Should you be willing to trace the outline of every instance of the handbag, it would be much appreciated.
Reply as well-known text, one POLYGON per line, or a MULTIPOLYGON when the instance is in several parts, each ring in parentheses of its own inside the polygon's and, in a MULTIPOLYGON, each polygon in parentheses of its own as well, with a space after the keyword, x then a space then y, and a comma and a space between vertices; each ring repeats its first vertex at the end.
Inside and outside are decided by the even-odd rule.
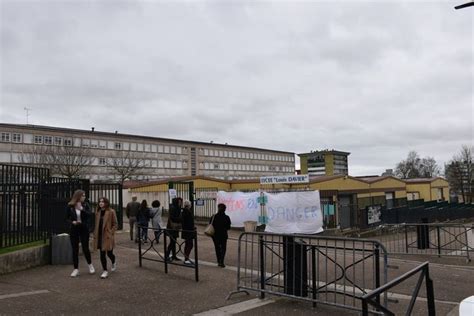
POLYGON ((214 219, 215 219, 215 215, 214 215, 212 220, 210 224, 208 225, 204 231, 204 234, 210 237, 213 237, 215 233, 215 229, 213 225, 214 219))

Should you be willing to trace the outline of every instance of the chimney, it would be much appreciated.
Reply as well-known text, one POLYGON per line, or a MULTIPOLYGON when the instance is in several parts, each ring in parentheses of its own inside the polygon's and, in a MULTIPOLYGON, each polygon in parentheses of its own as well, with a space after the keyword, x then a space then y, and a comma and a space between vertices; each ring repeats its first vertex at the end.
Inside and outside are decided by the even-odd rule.
POLYGON ((91 129, 93 133, 95 129, 95 128, 96 127, 92 127, 91 129))
POLYGON ((115 131, 115 134, 118 134, 118 131, 115 131))

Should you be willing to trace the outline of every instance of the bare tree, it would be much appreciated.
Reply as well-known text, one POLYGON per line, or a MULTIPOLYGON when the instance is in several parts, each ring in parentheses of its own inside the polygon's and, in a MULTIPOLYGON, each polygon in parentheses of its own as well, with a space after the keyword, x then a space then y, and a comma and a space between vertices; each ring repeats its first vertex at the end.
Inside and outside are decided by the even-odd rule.
POLYGON ((459 194, 459 192, 462 196, 464 201, 470 203, 472 202, 474 185, 474 147, 471 147, 464 145, 458 154, 454 155, 452 160, 445 165, 445 175, 448 180, 452 190, 459 194))
POLYGON ((132 180, 137 173, 145 167, 145 163, 144 156, 134 152, 130 151, 120 151, 115 153, 115 155, 107 161, 107 165, 112 171, 112 172, 118 176, 122 184, 127 180, 132 180))
POLYGON ((421 160, 420 171, 422 177, 426 178, 430 178, 435 177, 440 175, 440 168, 437 164, 435 159, 432 157, 426 157, 421 160))
POLYGON ((22 153, 19 157, 19 162, 25 164, 31 164, 37 166, 49 168, 52 175, 63 176, 70 179, 82 176, 88 172, 92 164, 93 160, 90 149, 89 148, 68 146, 34 146, 30 151, 22 153))
POLYGON ((429 178, 437 176, 440 174, 440 169, 433 157, 426 157, 421 159, 416 151, 410 151, 408 154, 407 159, 402 161, 397 164, 395 171, 395 175, 400 178, 404 179, 417 178, 421 177, 425 178, 429 178))

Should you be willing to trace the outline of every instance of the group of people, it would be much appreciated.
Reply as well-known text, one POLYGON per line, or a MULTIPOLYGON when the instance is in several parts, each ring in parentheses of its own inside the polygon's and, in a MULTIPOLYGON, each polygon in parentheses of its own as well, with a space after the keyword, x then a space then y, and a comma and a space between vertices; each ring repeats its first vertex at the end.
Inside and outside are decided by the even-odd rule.
MULTIPOLYGON (((94 215, 89 205, 86 201, 86 196, 84 190, 76 190, 73 195, 68 205, 66 213, 66 220, 70 227, 70 240, 72 248, 73 263, 74 267, 71 277, 75 277, 79 276, 78 262, 79 244, 81 242, 83 253, 87 261, 90 274, 95 274, 95 269, 92 263, 89 247, 89 239, 91 228, 91 220, 94 215)), ((111 270, 115 271, 117 267, 116 259, 113 251, 115 244, 115 231, 117 230, 118 224, 116 213, 110 206, 110 202, 106 197, 102 197, 95 212, 94 237, 94 249, 100 250, 100 260, 103 271, 100 278, 104 279, 108 277, 107 261, 106 257, 110 258, 112 265, 111 270)))
POLYGON ((161 202, 155 199, 149 208, 147 200, 143 200, 141 203, 137 202, 137 198, 135 195, 126 207, 126 215, 129 221, 130 229, 130 240, 135 240, 136 244, 140 241, 147 244, 148 238, 148 228, 150 220, 151 220, 155 236, 155 242, 159 244, 159 238, 161 234, 161 229, 163 228, 161 202), (136 235, 134 237, 134 231, 136 231, 136 235))
MULTIPOLYGON (((109 200, 105 197, 100 198, 98 206, 94 214, 86 200, 86 196, 84 190, 76 190, 67 206, 66 220, 70 226, 70 238, 72 250, 74 269, 70 277, 79 277, 78 261, 79 243, 81 243, 84 256, 87 262, 90 274, 95 274, 95 269, 93 265, 89 248, 89 235, 93 230, 94 242, 94 249, 100 250, 100 260, 103 271, 100 278, 106 279, 109 275, 107 265, 107 256, 112 264, 111 271, 115 271, 117 267, 116 258, 113 252, 115 244, 115 235, 118 225, 116 212, 110 206, 109 200), (95 215, 95 223, 92 230, 91 220, 95 215)), ((165 259, 169 262, 181 260, 176 256, 176 245, 181 231, 181 237, 184 241, 184 264, 189 265, 195 264, 190 260, 190 255, 193 248, 194 240, 197 236, 191 202, 175 196, 171 202, 168 219, 166 226, 166 234, 170 241, 165 254, 165 259)), ((130 240, 148 242, 148 225, 151 220, 156 244, 159 240, 165 226, 162 220, 162 214, 161 203, 157 200, 153 201, 150 209, 146 200, 141 203, 137 202, 137 198, 133 197, 131 202, 125 207, 130 226, 130 240)), ((212 237, 215 249, 216 256, 219 267, 225 267, 224 262, 228 236, 228 231, 231 227, 231 221, 229 216, 225 214, 226 204, 219 204, 217 213, 210 218, 209 223, 213 225, 215 233, 212 237)))

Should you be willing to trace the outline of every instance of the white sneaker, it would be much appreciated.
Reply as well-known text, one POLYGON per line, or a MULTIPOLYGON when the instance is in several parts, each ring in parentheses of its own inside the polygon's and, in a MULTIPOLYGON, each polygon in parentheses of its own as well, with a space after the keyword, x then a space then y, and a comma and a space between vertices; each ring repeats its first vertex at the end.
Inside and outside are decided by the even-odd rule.
POLYGON ((185 260, 184 263, 186 265, 193 265, 194 264, 191 260, 187 259, 189 260, 185 260))
POLYGON ((100 277, 103 279, 107 278, 108 276, 108 271, 103 271, 103 272, 100 277))
POLYGON ((112 272, 116 271, 117 267, 117 263, 116 262, 112 264, 111 270, 112 272))
POLYGON ((88 265, 89 269, 89 273, 92 274, 96 273, 95 272, 95 269, 93 265, 94 264, 90 264, 88 265))
POLYGON ((78 269, 74 269, 70 276, 71 277, 75 277, 79 276, 79 270, 78 269))

